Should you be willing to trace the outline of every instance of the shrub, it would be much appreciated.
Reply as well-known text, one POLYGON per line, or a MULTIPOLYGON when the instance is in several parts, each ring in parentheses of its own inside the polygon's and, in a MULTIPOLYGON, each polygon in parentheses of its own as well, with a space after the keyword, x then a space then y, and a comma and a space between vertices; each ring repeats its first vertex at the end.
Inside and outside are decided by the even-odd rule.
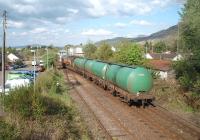
POLYGON ((42 98, 40 94, 34 94, 32 85, 29 87, 21 87, 10 92, 9 95, 5 96, 4 99, 4 105, 7 111, 10 111, 16 113, 21 116, 27 118, 31 117, 33 118, 37 118, 44 114, 45 108, 44 104, 43 106, 42 98))
POLYGON ((68 100, 69 98, 65 89, 62 88, 63 83, 62 79, 62 75, 60 72, 51 70, 53 71, 48 71, 38 76, 37 83, 35 93, 34 93, 32 84, 30 87, 22 87, 10 92, 10 94, 4 98, 4 104, 6 111, 9 115, 7 117, 7 122, 9 122, 8 130, 0 126, 0 140, 1 138, 1 132, 6 134, 2 135, 9 138, 13 135, 11 130, 15 131, 19 130, 21 140, 22 139, 82 139, 82 136, 87 135, 87 131, 83 128, 82 123, 79 117, 77 112, 72 104, 68 104, 68 100), (60 82, 62 86, 55 86, 56 81, 60 82), (13 128, 14 125, 17 129, 13 128))
POLYGON ((114 54, 113 58, 114 62, 127 64, 130 65, 139 65, 143 64, 144 61, 142 49, 136 44, 127 42, 122 42, 124 43, 121 43, 119 47, 118 48, 118 49, 114 54))
POLYGON ((3 140, 13 140, 21 138, 19 136, 18 130, 13 126, 9 124, 2 120, 0 120, 0 139, 3 140))
POLYGON ((55 70, 51 70, 44 73, 43 73, 39 76, 37 80, 36 85, 37 92, 41 93, 45 92, 47 93, 51 93, 62 94, 62 92, 66 89, 60 85, 62 84, 61 83, 65 82, 64 81, 62 77, 64 76, 59 72, 55 70))

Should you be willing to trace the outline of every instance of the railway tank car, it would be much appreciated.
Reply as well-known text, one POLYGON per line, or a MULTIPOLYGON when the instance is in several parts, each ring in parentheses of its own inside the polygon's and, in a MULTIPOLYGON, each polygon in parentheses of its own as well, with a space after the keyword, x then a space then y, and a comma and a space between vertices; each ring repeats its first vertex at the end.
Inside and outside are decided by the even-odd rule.
POLYGON ((80 58, 75 58, 73 61, 73 65, 69 66, 74 70, 95 83, 100 86, 107 90, 110 90, 113 95, 120 97, 123 101, 128 103, 130 105, 134 104, 138 105, 142 105, 144 106, 148 104, 152 104, 152 102, 155 98, 148 92, 151 90, 153 84, 153 80, 150 72, 146 69, 142 67, 133 67, 125 65, 116 64, 103 62, 103 61, 88 59, 78 57, 80 58))

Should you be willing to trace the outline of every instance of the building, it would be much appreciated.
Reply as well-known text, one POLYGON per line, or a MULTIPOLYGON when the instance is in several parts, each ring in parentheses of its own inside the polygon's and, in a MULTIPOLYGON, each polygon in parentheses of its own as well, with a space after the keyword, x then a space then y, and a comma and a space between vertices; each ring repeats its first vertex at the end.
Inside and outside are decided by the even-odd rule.
POLYGON ((58 54, 59 56, 59 61, 61 62, 63 57, 67 56, 67 51, 65 50, 60 50, 58 54))
POLYGON ((11 53, 7 55, 8 61, 11 62, 17 62, 15 61, 19 60, 19 56, 18 58, 15 54, 11 53))
POLYGON ((151 69, 155 71, 156 75, 160 77, 159 78, 163 79, 164 80, 170 79, 174 77, 174 73, 172 67, 172 61, 166 60, 149 60, 148 64, 147 64, 151 69))
POLYGON ((163 60, 166 60, 177 61, 182 59, 182 56, 180 54, 167 52, 168 53, 146 53, 145 56, 146 59, 163 60))
POLYGON ((75 46, 69 47, 68 52, 70 56, 84 56, 83 50, 83 46, 82 45, 79 45, 75 46))

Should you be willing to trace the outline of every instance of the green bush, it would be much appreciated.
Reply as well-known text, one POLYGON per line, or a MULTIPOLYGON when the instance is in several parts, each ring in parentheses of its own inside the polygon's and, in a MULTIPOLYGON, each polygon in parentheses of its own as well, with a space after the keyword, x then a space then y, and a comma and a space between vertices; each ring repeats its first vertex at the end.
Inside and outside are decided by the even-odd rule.
POLYGON ((41 74, 38 78, 36 84, 36 88, 37 92, 41 93, 45 92, 48 93, 52 93, 61 94, 66 90, 63 85, 62 87, 61 85, 64 81, 62 77, 64 76, 59 72, 55 70, 51 70, 41 74))
POLYGON ((2 120, 0 120, 0 140, 15 140, 20 138, 18 131, 15 127, 9 124, 2 120))
POLYGON ((58 81, 58 79, 60 75, 56 73, 48 76, 45 75, 47 74, 41 75, 37 81, 41 81, 40 85, 36 85, 36 90, 35 94, 32 86, 28 87, 22 87, 11 91, 9 95, 4 97, 4 102, 5 108, 9 111, 15 112, 23 117, 28 118, 32 117, 31 118, 35 119, 40 117, 44 115, 51 115, 67 113, 67 108, 63 105, 65 104, 61 104, 59 100, 56 100, 42 95, 42 92, 53 93, 61 93, 61 90, 58 88, 61 86, 57 86, 55 81, 58 81))
POLYGON ((187 90, 185 91, 189 90, 192 85, 192 82, 190 81, 190 77, 186 74, 178 78, 178 80, 184 90, 187 90))
POLYGON ((122 42, 117 48, 119 49, 114 53, 113 57, 113 61, 118 63, 122 63, 130 65, 140 65, 144 63, 143 53, 141 48, 136 44, 128 42, 122 42))
POLYGON ((8 127, 1 127, 0 123, 0 140, 1 138, 1 133, 5 133, 2 137, 7 137, 12 140, 12 135, 15 140, 15 135, 12 133, 16 131, 16 137, 19 133, 21 139, 81 139, 85 136, 88 137, 87 132, 80 119, 80 117, 74 106, 71 104, 69 104, 69 97, 66 91, 63 87, 64 87, 63 75, 59 72, 54 70, 50 70, 41 74, 36 81, 37 82, 36 87, 35 94, 32 86, 28 87, 22 87, 10 92, 9 95, 4 97, 4 104, 6 112, 9 114, 6 118, 7 122, 9 122, 8 127), (55 85, 59 81, 60 86, 55 85), (16 126, 16 130, 14 127, 11 126, 16 126))
POLYGON ((4 104, 5 108, 7 111, 16 113, 21 116, 27 118, 31 117, 33 118, 37 118, 44 114, 45 108, 44 104, 43 104, 41 95, 39 94, 35 94, 33 91, 33 87, 31 86, 29 87, 21 87, 10 92, 9 95, 5 96, 4 99, 4 104))

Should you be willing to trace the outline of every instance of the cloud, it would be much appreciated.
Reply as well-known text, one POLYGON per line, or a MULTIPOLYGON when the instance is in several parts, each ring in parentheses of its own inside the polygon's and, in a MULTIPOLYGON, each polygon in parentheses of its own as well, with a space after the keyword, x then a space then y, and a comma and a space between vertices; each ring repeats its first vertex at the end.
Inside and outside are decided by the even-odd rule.
POLYGON ((37 12, 37 10, 33 5, 29 5, 17 4, 13 4, 15 5, 11 5, 13 6, 11 7, 19 13, 28 14, 32 14, 37 12))
POLYGON ((25 25, 23 22, 19 21, 8 20, 8 27, 19 28, 23 28, 25 25))
POLYGON ((127 25, 128 24, 119 22, 115 24, 115 27, 123 28, 127 26, 127 25))
POLYGON ((43 33, 49 31, 45 28, 43 27, 40 27, 36 28, 30 31, 30 33, 36 34, 41 33, 43 33))
MULTIPOLYGON (((131 18, 146 15, 144 16, 152 15, 151 13, 155 11, 161 10, 172 5, 176 5, 185 2, 185 0, 122 0, 124 1, 118 0, 78 0, 14 0, 0 0, 0 9, 4 9, 8 11, 8 30, 10 27, 10 33, 15 32, 16 36, 21 34, 23 43, 29 40, 34 40, 36 35, 40 40, 42 36, 47 36, 47 42, 51 40, 53 42, 62 42, 55 39, 55 36, 64 40, 69 36, 65 36, 69 31, 66 29, 70 29, 70 34, 78 34, 79 37, 86 38, 89 36, 93 39, 94 38, 103 38, 103 36, 108 36, 112 37, 115 36, 114 30, 104 30, 109 28, 106 24, 119 28, 123 28, 127 26, 136 25, 149 26, 153 24, 144 20, 133 21, 131 25, 130 22, 122 23, 124 19, 126 20, 131 18), (113 18, 114 22, 116 18, 120 19, 119 22, 113 25, 111 21, 113 18), (57 28, 61 28, 62 30, 57 31, 57 28), (81 31, 84 28, 89 30, 81 31), (109 17, 110 19, 105 22, 109 17), (105 28, 103 29, 97 29, 99 28, 105 28), (93 34, 96 37, 92 37, 93 34), (29 37, 29 39, 25 39, 29 37)), ((12 40, 14 45, 15 43, 16 37, 12 40)), ((76 41, 81 39, 77 37, 76 41)))
POLYGON ((16 20, 20 20, 22 19, 28 21, 32 19, 40 19, 47 20, 53 22, 59 22, 59 17, 65 17, 65 19, 90 18, 94 17, 95 18, 111 15, 124 16, 131 16, 135 15, 148 14, 153 11, 157 8, 167 6, 171 4, 179 2, 183 2, 185 0, 176 0, 176 2, 173 0, 122 0, 124 1, 118 0, 83 0, 85 1, 79 0, 67 0, 69 1, 63 0, 53 0, 49 1, 45 0, 5 0, 0 0, 0 9, 5 9, 10 12, 9 13, 10 17, 16 20), (58 18, 58 20, 54 19, 58 18))
POLYGON ((80 11, 77 9, 69 8, 66 10, 74 14, 76 14, 80 11))
POLYGON ((129 22, 131 23, 130 24, 138 25, 145 26, 150 26, 154 24, 145 20, 133 20, 129 22))
POLYGON ((63 30, 66 32, 64 33, 69 33, 71 31, 68 29, 63 30))
POLYGON ((81 32, 81 35, 90 36, 110 36, 114 35, 114 33, 110 31, 103 29, 91 29, 81 32))
POLYGON ((23 32, 19 35, 24 36, 28 35, 28 33, 27 32, 23 32))

